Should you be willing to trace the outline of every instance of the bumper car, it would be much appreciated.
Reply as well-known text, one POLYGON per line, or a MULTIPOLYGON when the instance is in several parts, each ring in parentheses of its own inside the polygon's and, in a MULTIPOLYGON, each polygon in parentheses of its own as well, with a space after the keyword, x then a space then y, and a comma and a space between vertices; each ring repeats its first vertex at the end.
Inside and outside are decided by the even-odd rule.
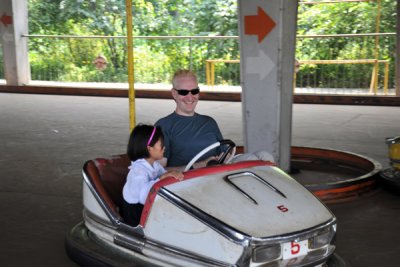
POLYGON ((270 266, 332 266, 326 263, 333 258, 335 248, 336 218, 321 201, 295 180, 277 167, 272 161, 252 160, 234 162, 228 156, 234 149, 234 143, 228 139, 212 145, 200 152, 186 167, 183 180, 179 181, 170 177, 157 182, 152 188, 146 200, 139 225, 135 227, 127 225, 118 210, 122 203, 122 189, 127 175, 130 162, 126 154, 105 158, 97 158, 86 162, 83 167, 83 221, 76 225, 66 236, 66 250, 71 259, 83 266, 270 266), (229 146, 217 164, 198 169, 191 169, 191 165, 204 154, 218 146, 229 146))
POLYGON ((381 171, 380 175, 384 186, 388 190, 396 193, 400 193, 400 136, 395 136, 397 137, 386 138, 386 143, 389 149, 389 153, 390 167, 385 169, 381 171))

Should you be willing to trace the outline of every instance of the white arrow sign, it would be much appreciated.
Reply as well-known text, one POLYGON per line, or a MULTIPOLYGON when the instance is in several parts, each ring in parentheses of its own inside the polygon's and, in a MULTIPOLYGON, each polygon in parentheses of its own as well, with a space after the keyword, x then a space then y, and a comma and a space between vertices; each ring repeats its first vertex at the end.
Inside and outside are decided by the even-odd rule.
POLYGON ((2 39, 3 43, 10 43, 14 41, 14 35, 11 33, 5 30, 1 36, 1 41, 2 39))
POLYGON ((259 56, 257 57, 248 57, 246 62, 247 64, 246 72, 250 74, 258 74, 260 79, 261 80, 265 79, 266 76, 274 69, 275 65, 275 63, 261 50, 259 50, 259 56))

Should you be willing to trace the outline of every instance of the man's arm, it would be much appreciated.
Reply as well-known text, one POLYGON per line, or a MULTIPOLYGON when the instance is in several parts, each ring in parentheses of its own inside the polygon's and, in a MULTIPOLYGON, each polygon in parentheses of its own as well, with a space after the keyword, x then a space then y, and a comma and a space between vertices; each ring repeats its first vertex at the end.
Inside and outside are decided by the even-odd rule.
POLYGON ((165 157, 161 158, 163 159, 158 160, 158 161, 166 170, 171 171, 171 170, 180 171, 182 172, 184 170, 185 166, 181 166, 167 167, 167 165, 168 159, 165 157))
MULTIPOLYGON (((167 167, 167 165, 168 159, 165 157, 158 161, 165 169, 170 171, 171 170, 180 171, 183 172, 186 166, 177 166, 167 167)), ((206 167, 208 162, 211 160, 218 160, 218 157, 216 156, 212 156, 204 160, 194 163, 192 167, 195 169, 199 168, 206 167)))
POLYGON ((161 159, 157 161, 165 168, 167 167, 167 159, 168 158, 164 157, 161 159))

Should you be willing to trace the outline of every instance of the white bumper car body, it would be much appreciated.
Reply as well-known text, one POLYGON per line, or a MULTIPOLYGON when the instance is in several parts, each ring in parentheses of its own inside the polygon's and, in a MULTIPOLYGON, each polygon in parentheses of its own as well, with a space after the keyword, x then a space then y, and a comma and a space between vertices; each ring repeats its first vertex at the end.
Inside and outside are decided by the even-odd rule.
POLYGON ((122 188, 128 171, 129 159, 125 155, 106 159, 88 160, 83 169, 84 224, 92 240, 106 249, 120 255, 124 260, 146 262, 154 266, 317 266, 325 263, 333 253, 335 248, 333 241, 336 231, 336 218, 318 199, 303 186, 270 162, 262 161, 248 161, 202 168, 185 172, 183 182, 168 177, 154 185, 145 204, 140 224, 136 228, 125 224, 118 211, 122 195, 122 188))

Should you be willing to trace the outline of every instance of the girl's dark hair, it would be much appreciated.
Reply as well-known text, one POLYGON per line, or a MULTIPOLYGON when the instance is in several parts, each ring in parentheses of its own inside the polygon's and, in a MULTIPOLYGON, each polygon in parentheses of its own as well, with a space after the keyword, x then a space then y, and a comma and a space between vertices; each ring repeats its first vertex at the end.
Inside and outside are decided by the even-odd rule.
POLYGON ((149 146, 154 146, 160 139, 162 147, 163 145, 164 137, 160 127, 158 125, 157 127, 150 125, 139 124, 131 132, 127 148, 127 154, 131 161, 134 161, 138 159, 150 157, 147 147, 149 141, 155 127, 154 134, 150 141, 149 146))

